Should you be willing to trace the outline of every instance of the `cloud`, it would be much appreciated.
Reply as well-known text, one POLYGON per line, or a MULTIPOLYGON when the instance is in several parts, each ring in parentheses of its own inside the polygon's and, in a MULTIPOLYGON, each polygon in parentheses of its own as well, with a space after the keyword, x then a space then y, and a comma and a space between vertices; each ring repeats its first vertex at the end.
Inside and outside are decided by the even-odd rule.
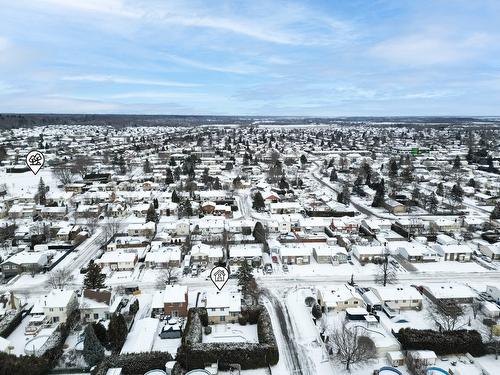
POLYGON ((65 76, 61 78, 61 80, 68 81, 96 82, 111 83, 138 85, 164 86, 169 87, 198 87, 202 85, 194 83, 188 83, 173 81, 158 80, 138 79, 123 77, 107 75, 74 75, 72 76, 65 76))
POLYGON ((411 66, 422 65, 452 64, 457 63, 474 58, 483 50, 489 46, 494 42, 495 38, 490 35, 482 33, 475 33, 465 36, 457 37, 447 36, 446 33, 435 30, 436 31, 420 33, 389 39, 374 45, 370 50, 371 55, 389 62, 399 64, 407 64, 411 66))
POLYGON ((257 66, 253 65, 243 64, 231 65, 215 64, 211 64, 188 58, 176 55, 170 54, 160 54, 160 56, 167 60, 179 65, 182 65, 204 70, 226 73, 243 74, 241 75, 253 74, 258 73, 263 71, 263 69, 257 66))

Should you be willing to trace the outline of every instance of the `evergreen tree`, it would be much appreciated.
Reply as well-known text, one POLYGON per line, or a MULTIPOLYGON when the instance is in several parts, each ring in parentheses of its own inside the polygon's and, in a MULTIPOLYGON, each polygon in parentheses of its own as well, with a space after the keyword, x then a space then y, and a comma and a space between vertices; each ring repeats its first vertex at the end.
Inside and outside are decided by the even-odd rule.
POLYGON ((136 300, 130 305, 129 309, 129 313, 133 315, 135 315, 139 310, 139 301, 138 299, 134 299, 136 300))
POLYGON ((490 215, 490 219, 492 220, 496 220, 500 219, 500 201, 498 201, 495 206, 490 215))
POLYGON ((317 303, 315 303, 312 308, 311 312, 314 318, 317 319, 321 319, 322 315, 322 311, 321 306, 317 303))
POLYGON ((165 183, 168 185, 174 183, 174 177, 171 169, 169 168, 166 169, 165 183))
POLYGON ((384 179, 381 179, 377 186, 376 191, 373 202, 372 203, 372 207, 382 207, 385 197, 385 184, 384 179))
POLYGON ((118 353, 121 349, 126 340, 126 338, 128 333, 128 329, 123 315, 114 313, 111 317, 108 328, 108 336, 111 348, 113 352, 118 353))
POLYGON ((333 167, 330 174, 330 181, 333 182, 337 181, 338 179, 337 173, 335 169, 333 167))
POLYGON ((87 289, 102 289, 106 288, 105 284, 104 282, 106 278, 105 274, 101 273, 101 269, 99 265, 93 262, 94 263, 89 264, 84 280, 84 287, 87 289))
POLYGON ((461 161, 459 156, 457 155, 454 160, 453 165, 453 169, 455 170, 459 170, 461 166, 461 161))
POLYGON ((398 176, 398 169, 399 169, 397 161, 393 158, 391 158, 389 162, 389 177, 394 178, 398 176))
POLYGON ((178 203, 180 202, 180 198, 178 196, 176 191, 174 189, 172 192, 171 201, 174 203, 178 203))
POLYGON ((442 183, 441 182, 437 184, 436 194, 439 196, 444 196, 444 187, 442 183))
POLYGON ((450 197, 449 197, 452 202, 452 210, 454 210, 455 206, 455 205, 459 205, 463 200, 463 194, 464 194, 463 190, 460 185, 461 184, 455 184, 452 188, 450 192, 450 197))
POLYGON ((436 213, 438 208, 438 205, 439 203, 435 193, 434 192, 430 192, 432 193, 428 196, 428 201, 427 203, 429 212, 434 213, 436 213))
POLYGON ((153 204, 150 204, 146 214, 146 223, 148 222, 152 222, 157 223, 158 221, 158 216, 155 209, 153 204))
POLYGON ((84 339, 83 356, 86 362, 90 366, 94 366, 100 362, 101 362, 104 357, 104 349, 100 342, 96 336, 92 324, 88 324, 84 332, 85 337, 84 339))
POLYGON ((254 195, 253 199, 253 203, 252 206, 255 210, 259 211, 264 208, 265 208, 265 202, 260 192, 258 192, 254 195))
POLYGON ((239 269, 238 280, 238 285, 241 289, 242 294, 245 299, 246 299, 251 296, 250 293, 250 286, 252 282, 252 280, 254 280, 253 272, 253 268, 252 266, 247 263, 249 262, 244 261, 239 269))
POLYGON ((302 166, 305 166, 306 162, 307 164, 307 159, 305 155, 303 153, 300 158, 300 163, 301 161, 302 166))
POLYGON ((266 235, 265 230, 261 222, 257 222, 253 230, 253 233, 252 233, 256 241, 260 243, 265 243, 266 241, 266 235))
POLYGON ((148 174, 151 173, 152 170, 151 167, 149 160, 150 159, 146 159, 144 164, 143 169, 144 173, 148 174))
POLYGON ((180 218, 183 217, 188 217, 193 216, 193 211, 192 207, 191 202, 189 199, 186 199, 186 200, 180 203, 178 207, 178 215, 180 218))
POLYGON ((278 185, 280 189, 285 190, 289 189, 289 185, 284 176, 283 175, 281 179, 278 184, 278 185))
POLYGON ((94 332, 97 338, 104 347, 106 347, 109 343, 107 331, 103 324, 99 322, 92 322, 91 324, 94 332))
POLYGON ((41 205, 45 205, 46 203, 46 187, 44 182, 42 178, 40 178, 38 188, 37 199, 39 204, 41 205))
POLYGON ((154 198, 153 201, 153 205, 155 209, 158 209, 159 205, 158 199, 156 198, 154 198))

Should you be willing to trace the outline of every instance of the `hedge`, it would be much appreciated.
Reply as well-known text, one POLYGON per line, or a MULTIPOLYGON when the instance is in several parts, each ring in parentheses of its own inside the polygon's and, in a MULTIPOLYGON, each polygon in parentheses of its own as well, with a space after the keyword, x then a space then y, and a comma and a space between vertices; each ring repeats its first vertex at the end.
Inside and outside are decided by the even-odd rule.
POLYGON ((167 352, 159 352, 138 353, 133 354, 115 355, 106 358, 90 372, 94 375, 106 375, 109 368, 122 368, 122 375, 131 375, 144 374, 151 370, 159 369, 164 370, 166 363, 173 360, 172 356, 167 352))
POLYGON ((270 317, 266 309, 262 306, 245 307, 242 311, 242 315, 245 316, 250 324, 257 324, 258 338, 260 343, 202 343, 202 324, 203 316, 206 315, 206 309, 202 308, 190 309, 188 313, 188 319, 181 346, 178 350, 176 359, 179 364, 176 369, 175 374, 182 374, 184 370, 190 370, 204 367, 206 363, 214 363, 218 362, 220 367, 227 365, 236 363, 240 364, 242 369, 252 369, 265 367, 276 364, 279 359, 279 353, 274 334, 270 317))
POLYGON ((436 354, 441 355, 464 353, 469 353, 474 356, 483 356, 486 352, 480 333, 475 330, 464 330, 446 331, 440 332, 432 330, 420 330, 407 328, 400 330, 397 336, 402 345, 404 350, 433 350, 436 354))

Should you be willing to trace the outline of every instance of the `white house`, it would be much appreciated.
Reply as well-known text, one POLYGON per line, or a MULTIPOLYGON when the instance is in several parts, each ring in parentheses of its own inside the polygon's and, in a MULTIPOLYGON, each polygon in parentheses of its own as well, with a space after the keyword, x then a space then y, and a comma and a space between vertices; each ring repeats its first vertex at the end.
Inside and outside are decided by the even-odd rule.
POLYGON ((241 310, 241 293, 225 292, 209 292, 206 296, 206 304, 205 306, 207 311, 209 323, 212 324, 236 323, 241 310))
POLYGON ((348 285, 329 287, 320 287, 317 291, 317 299, 318 303, 326 312, 335 311, 343 311, 349 308, 360 307, 364 307, 365 305, 363 298, 354 288, 348 285))
POLYGON ((375 259, 379 259, 383 257, 386 252, 386 248, 383 246, 374 245, 376 246, 371 246, 354 245, 352 248, 352 253, 359 261, 364 262, 369 262, 375 259))
POLYGON ((422 306, 422 296, 415 287, 407 286, 378 286, 371 289, 378 298, 390 308, 394 310, 409 309, 413 309, 420 310, 422 306))
POLYGON ((473 251, 469 246, 464 244, 462 245, 446 245, 434 244, 433 248, 440 256, 444 257, 444 261, 454 261, 467 262, 471 260, 471 255, 473 251))
POLYGON ((108 266, 111 270, 130 270, 134 269, 136 264, 138 260, 137 253, 133 252, 111 251, 103 254, 101 258, 94 261, 102 267, 108 266))
POLYGON ((78 307, 78 303, 76 293, 71 290, 61 290, 55 289, 41 298, 41 305, 43 310, 43 314, 48 318, 51 323, 64 323, 72 312, 78 307))
POLYGON ((223 250, 221 246, 215 247, 200 243, 196 243, 198 244, 193 245, 190 253, 191 255, 191 262, 204 265, 214 264, 222 260, 224 256, 223 254, 223 250))

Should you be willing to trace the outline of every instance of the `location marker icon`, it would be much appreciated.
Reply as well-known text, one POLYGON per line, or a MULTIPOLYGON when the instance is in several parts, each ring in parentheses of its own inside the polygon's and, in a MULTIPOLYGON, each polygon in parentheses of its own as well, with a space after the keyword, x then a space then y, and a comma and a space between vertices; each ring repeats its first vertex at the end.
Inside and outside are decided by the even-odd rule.
POLYGON ((229 278, 229 273, 227 269, 223 267, 219 266, 213 268, 210 274, 210 278, 219 291, 222 290, 222 289, 227 282, 229 278))
POLYGON ((30 170, 36 175, 38 172, 42 167, 45 161, 45 159, 44 154, 37 150, 32 150, 27 154, 26 159, 26 163, 30 170))

